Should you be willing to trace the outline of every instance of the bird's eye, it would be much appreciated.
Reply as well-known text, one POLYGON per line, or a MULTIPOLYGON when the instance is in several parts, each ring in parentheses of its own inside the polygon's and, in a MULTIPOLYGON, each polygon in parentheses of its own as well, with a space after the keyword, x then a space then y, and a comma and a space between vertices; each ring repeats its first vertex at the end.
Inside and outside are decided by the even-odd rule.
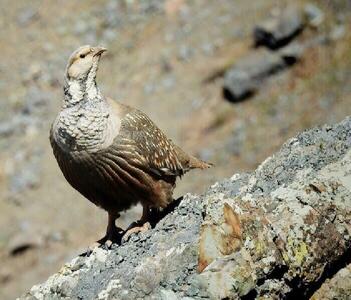
POLYGON ((86 54, 80 54, 80 58, 85 58, 86 54))

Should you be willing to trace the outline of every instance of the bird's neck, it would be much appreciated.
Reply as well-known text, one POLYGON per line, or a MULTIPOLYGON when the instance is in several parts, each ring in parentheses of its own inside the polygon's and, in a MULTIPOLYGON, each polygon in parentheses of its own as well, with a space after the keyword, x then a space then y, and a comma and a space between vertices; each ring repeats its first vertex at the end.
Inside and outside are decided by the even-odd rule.
POLYGON ((96 75, 97 67, 93 66, 87 75, 83 77, 79 78, 70 78, 67 76, 65 77, 64 90, 64 95, 63 108, 67 108, 75 106, 85 104, 83 103, 88 102, 91 104, 98 104, 104 101, 104 99, 97 85, 96 80, 96 75))

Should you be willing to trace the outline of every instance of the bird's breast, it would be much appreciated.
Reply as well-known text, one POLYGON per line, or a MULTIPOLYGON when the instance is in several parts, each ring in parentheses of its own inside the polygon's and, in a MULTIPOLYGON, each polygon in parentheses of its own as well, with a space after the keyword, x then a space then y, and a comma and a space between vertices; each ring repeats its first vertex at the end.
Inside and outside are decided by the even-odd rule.
POLYGON ((84 113, 80 112, 79 114, 67 114, 61 113, 57 118, 53 126, 53 135, 56 142, 64 152, 79 151, 89 151, 94 152, 99 150, 105 142, 107 131, 107 118, 103 115, 84 113))

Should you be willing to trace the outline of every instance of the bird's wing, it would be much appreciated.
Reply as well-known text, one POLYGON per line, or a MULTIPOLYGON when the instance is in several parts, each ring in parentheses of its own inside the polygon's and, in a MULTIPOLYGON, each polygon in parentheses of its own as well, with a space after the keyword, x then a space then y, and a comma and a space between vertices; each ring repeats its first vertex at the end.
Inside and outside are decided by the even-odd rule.
POLYGON ((126 115, 121 124, 121 127, 117 141, 125 145, 129 145, 129 151, 134 151, 135 158, 134 163, 160 176, 164 175, 179 176, 183 175, 187 170, 178 154, 177 148, 165 135, 150 119, 147 115, 138 110, 133 110, 126 115))

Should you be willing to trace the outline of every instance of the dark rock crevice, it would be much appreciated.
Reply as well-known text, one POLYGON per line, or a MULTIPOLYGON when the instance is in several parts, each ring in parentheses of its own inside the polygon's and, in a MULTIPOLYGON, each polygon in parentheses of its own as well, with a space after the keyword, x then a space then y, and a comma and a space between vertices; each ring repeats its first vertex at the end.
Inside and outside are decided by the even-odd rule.
POLYGON ((289 300, 297 299, 306 300, 310 299, 313 294, 321 287, 323 283, 332 278, 337 272, 351 264, 351 249, 349 246, 344 254, 340 256, 337 260, 330 264, 327 264, 324 271, 318 280, 307 286, 301 285, 301 278, 297 278, 290 283, 291 291, 286 295, 286 299, 289 300))

